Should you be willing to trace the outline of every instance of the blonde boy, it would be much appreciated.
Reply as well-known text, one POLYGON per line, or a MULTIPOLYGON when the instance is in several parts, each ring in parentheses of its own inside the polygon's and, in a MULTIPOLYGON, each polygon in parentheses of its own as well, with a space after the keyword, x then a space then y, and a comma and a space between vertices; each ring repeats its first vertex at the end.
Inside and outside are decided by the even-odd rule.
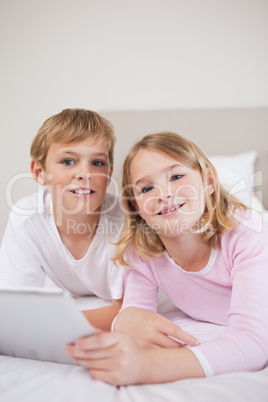
POLYGON ((0 285, 17 286, 33 286, 42 287, 52 283, 57 286, 66 289, 75 297, 94 295, 113 301, 111 306, 85 312, 90 321, 97 327, 108 330, 121 305, 122 291, 122 270, 114 266, 111 260, 114 248, 113 243, 118 240, 124 217, 116 196, 105 193, 113 172, 113 153, 115 138, 111 124, 95 112, 82 109, 67 109, 51 117, 44 122, 33 141, 31 148, 31 172, 36 182, 45 187, 42 191, 24 198, 17 203, 11 212, 1 248, 0 269, 0 285))

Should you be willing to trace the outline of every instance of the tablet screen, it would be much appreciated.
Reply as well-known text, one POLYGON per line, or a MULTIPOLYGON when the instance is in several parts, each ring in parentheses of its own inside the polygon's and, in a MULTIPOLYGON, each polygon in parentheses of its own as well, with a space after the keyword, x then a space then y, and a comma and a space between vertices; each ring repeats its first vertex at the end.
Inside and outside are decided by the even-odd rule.
POLYGON ((66 344, 72 343, 81 337, 95 333, 94 329, 87 320, 69 293, 59 288, 0 288, 0 354, 33 359, 64 363, 74 364, 72 360, 64 351, 66 344))

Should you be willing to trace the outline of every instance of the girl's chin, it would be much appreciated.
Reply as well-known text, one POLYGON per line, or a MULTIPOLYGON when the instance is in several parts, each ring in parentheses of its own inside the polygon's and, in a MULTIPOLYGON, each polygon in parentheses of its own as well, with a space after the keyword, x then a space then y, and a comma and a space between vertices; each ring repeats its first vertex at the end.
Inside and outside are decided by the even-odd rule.
POLYGON ((196 222, 190 223, 191 224, 186 223, 178 225, 177 223, 173 224, 169 222, 164 225, 159 226, 153 225, 151 226, 154 231, 161 237, 174 237, 184 235, 195 234, 197 229, 197 227, 196 222))

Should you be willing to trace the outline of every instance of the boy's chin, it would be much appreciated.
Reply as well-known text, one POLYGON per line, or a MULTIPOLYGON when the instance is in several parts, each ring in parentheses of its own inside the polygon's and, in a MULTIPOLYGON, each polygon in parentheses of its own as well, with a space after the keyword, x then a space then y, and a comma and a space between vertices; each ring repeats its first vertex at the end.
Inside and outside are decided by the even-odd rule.
POLYGON ((88 205, 77 205, 77 206, 70 208, 69 206, 69 208, 65 206, 58 206, 57 211, 57 216, 64 216, 68 219, 69 218, 81 217, 90 215, 94 216, 98 216, 100 213, 101 208, 100 206, 88 205))

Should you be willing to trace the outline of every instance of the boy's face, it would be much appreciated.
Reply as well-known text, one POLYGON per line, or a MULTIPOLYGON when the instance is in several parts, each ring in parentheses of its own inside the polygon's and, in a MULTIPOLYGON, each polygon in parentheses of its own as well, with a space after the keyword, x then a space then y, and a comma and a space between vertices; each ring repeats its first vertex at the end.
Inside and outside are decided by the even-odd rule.
POLYGON ((108 146, 104 140, 100 139, 86 139, 86 140, 69 144, 54 143, 50 146, 45 163, 45 168, 40 171, 36 178, 39 183, 47 186, 52 197, 54 212, 69 216, 99 213, 101 205, 103 201, 113 168, 109 165, 108 146))

